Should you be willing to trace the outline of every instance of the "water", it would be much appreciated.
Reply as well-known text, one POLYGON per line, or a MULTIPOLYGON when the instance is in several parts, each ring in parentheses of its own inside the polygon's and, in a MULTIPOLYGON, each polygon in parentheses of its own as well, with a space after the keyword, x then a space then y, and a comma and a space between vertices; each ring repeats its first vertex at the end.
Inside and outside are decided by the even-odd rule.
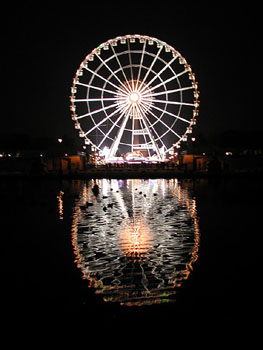
POLYGON ((260 260, 260 254, 257 249, 260 234, 261 210, 259 200, 263 190, 260 181, 247 179, 211 181, 201 179, 196 181, 171 179, 139 180, 102 180, 47 181, 5 180, 0 182, 2 235, 7 241, 4 248, 7 255, 5 266, 11 281, 8 305, 9 311, 20 316, 30 313, 38 316, 45 315, 80 314, 91 320, 119 320, 156 317, 161 320, 174 318, 179 313, 190 313, 198 316, 206 312, 212 315, 224 315, 228 318, 239 317, 258 307, 257 294, 258 276, 255 272, 260 260), (96 196, 92 191, 95 182, 100 186, 100 193, 96 196))
POLYGON ((92 191, 93 183, 81 183, 80 197, 76 202, 74 208, 73 233, 73 244, 77 263, 83 274, 83 278, 89 280, 89 285, 95 289, 95 293, 100 294, 105 302, 117 302, 123 305, 134 306, 151 305, 157 303, 165 303, 175 301, 176 290, 190 274, 194 263, 198 258, 199 238, 199 231, 195 200, 191 198, 188 190, 181 187, 177 180, 105 180, 97 180, 101 194, 95 197, 92 191))

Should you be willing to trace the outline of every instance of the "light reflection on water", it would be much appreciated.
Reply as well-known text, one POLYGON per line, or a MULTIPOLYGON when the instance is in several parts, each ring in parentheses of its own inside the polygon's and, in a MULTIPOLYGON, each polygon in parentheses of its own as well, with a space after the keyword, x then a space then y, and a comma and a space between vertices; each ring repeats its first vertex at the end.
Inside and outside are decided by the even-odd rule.
POLYGON ((99 195, 95 196, 92 191, 94 181, 82 182, 79 197, 75 202, 72 230, 72 240, 77 264, 83 274, 83 278, 88 280, 90 287, 94 288, 96 293, 102 295, 104 302, 117 302, 123 305, 147 305, 175 301, 175 295, 183 280, 188 278, 193 268, 193 264, 198 258, 199 232, 196 208, 196 203, 187 189, 174 180, 159 179, 151 180, 134 179, 128 180, 111 180, 104 179, 96 181, 100 189, 99 195))

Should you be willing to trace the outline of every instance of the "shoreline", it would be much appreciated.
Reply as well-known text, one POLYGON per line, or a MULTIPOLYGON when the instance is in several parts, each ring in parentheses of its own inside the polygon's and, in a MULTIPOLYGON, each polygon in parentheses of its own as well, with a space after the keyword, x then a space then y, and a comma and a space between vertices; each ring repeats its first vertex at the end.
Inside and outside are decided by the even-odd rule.
POLYGON ((255 169, 247 171, 210 172, 206 171, 183 171, 163 169, 135 169, 117 169, 91 169, 84 171, 72 173, 63 173, 59 172, 49 173, 38 173, 10 172, 4 172, 0 173, 0 180, 5 179, 41 179, 39 180, 58 179, 81 180, 98 178, 119 179, 140 178, 144 179, 161 178, 195 179, 208 179, 247 178, 263 177, 263 171, 255 169))

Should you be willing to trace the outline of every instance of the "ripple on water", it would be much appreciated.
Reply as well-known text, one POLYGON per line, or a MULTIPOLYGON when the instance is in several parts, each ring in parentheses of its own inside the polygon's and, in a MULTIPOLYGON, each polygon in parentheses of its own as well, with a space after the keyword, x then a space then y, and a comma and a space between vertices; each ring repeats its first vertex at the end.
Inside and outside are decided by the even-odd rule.
POLYGON ((166 180, 162 179, 152 180, 109 180, 103 179, 99 181, 100 193, 95 199, 92 195, 92 182, 87 184, 83 182, 82 187, 74 208, 74 215, 72 235, 77 264, 82 271, 84 278, 90 280, 90 285, 103 297, 104 301, 116 302, 126 305, 143 305, 174 301, 176 292, 183 280, 188 278, 192 269, 192 264, 198 259, 199 233, 195 201, 188 190, 183 188, 176 180, 166 180), (88 210, 84 208, 84 203, 92 200, 93 204, 88 210))

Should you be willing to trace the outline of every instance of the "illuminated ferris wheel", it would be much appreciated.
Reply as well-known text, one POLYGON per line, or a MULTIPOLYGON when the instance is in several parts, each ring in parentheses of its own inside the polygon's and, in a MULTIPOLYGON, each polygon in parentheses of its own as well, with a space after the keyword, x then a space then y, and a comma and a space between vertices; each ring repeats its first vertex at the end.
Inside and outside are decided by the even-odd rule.
POLYGON ((180 147, 181 142, 187 140, 187 135, 192 132, 192 128, 196 123, 199 106, 199 93, 195 75, 184 57, 170 45, 155 38, 139 35, 124 35, 104 42, 87 55, 76 72, 71 89, 71 106, 72 118, 75 123, 75 128, 79 130, 79 135, 84 138, 85 144, 90 145, 93 151, 97 151, 108 162, 113 161, 118 156, 126 154, 132 155, 137 154, 144 158, 162 161, 180 147))

